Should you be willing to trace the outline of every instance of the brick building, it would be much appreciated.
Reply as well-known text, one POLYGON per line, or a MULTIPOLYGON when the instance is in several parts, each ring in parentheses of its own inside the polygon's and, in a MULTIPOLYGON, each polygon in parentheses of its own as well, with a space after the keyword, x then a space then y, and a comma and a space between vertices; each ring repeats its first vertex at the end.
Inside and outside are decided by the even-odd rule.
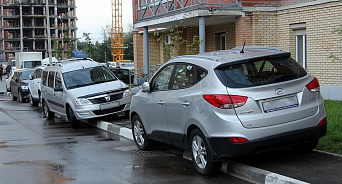
POLYGON ((341 37, 332 31, 342 26, 342 0, 337 0, 186 0, 133 0, 134 46, 135 69, 144 68, 144 73, 153 74, 148 68, 165 63, 170 55, 166 48, 168 44, 176 45, 170 37, 173 28, 181 32, 180 38, 188 41, 178 49, 189 51, 191 47, 191 42, 196 34, 202 42, 198 46, 197 52, 210 51, 233 48, 244 44, 249 45, 274 46, 291 52, 293 57, 305 68, 320 80, 322 95, 326 99, 342 100, 342 60, 333 61, 329 57, 332 53, 339 58, 342 58, 341 48, 342 44, 341 37), (153 34, 157 30, 162 35, 163 41, 153 34))

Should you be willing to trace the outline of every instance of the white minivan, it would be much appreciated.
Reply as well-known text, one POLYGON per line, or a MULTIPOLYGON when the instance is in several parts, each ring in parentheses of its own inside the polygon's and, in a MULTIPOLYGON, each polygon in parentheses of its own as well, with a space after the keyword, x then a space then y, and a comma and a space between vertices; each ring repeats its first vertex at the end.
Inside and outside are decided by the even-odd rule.
POLYGON ((94 61, 88 60, 79 60, 75 61, 68 61, 51 65, 44 68, 41 80, 42 100, 42 107, 45 118, 52 119, 57 114, 65 117, 71 122, 73 127, 79 126, 78 120, 100 117, 112 114, 123 113, 128 114, 130 108, 131 92, 128 86, 117 78, 112 71, 103 65, 94 61))

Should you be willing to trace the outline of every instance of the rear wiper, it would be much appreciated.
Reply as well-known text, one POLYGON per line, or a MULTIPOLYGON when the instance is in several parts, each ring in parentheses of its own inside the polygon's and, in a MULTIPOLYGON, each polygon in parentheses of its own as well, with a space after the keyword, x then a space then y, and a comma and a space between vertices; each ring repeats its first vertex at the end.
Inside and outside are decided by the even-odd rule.
POLYGON ((282 75, 276 76, 274 77, 275 81, 282 81, 286 80, 295 79, 297 76, 297 74, 284 74, 282 75))

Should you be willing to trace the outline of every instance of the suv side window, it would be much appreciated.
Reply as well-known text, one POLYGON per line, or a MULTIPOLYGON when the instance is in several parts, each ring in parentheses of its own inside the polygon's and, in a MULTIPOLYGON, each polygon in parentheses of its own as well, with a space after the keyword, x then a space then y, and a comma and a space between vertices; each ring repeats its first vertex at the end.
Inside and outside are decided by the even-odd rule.
POLYGON ((193 86, 195 83, 195 66, 188 64, 178 64, 175 70, 173 83, 172 85, 172 89, 178 89, 187 88, 193 86))
POLYGON ((167 90, 169 86, 169 84, 171 77, 174 66, 173 64, 172 64, 165 67, 152 79, 151 83, 151 87, 152 91, 165 90, 167 90))
POLYGON ((54 80, 55 72, 50 71, 48 75, 48 87, 53 88, 54 86, 54 80))
POLYGON ((55 88, 62 88, 62 86, 61 77, 59 73, 57 71, 55 79, 55 88))
POLYGON ((41 80, 41 84, 45 86, 46 86, 47 82, 47 78, 48 72, 47 71, 43 71, 43 72, 41 80))

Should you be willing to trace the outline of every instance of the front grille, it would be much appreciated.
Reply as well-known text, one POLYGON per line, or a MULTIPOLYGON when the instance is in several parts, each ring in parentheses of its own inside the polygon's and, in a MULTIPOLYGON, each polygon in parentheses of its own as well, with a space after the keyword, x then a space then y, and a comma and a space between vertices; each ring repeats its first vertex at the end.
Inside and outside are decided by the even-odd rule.
POLYGON ((118 92, 120 93, 110 93, 106 95, 108 96, 103 96, 96 98, 94 98, 88 99, 94 104, 107 103, 108 102, 120 100, 123 96, 123 92, 118 92))
POLYGON ((94 114, 99 115, 103 115, 113 113, 120 111, 122 111, 125 107, 125 105, 121 105, 121 106, 113 108, 103 110, 99 110, 93 111, 94 114))

